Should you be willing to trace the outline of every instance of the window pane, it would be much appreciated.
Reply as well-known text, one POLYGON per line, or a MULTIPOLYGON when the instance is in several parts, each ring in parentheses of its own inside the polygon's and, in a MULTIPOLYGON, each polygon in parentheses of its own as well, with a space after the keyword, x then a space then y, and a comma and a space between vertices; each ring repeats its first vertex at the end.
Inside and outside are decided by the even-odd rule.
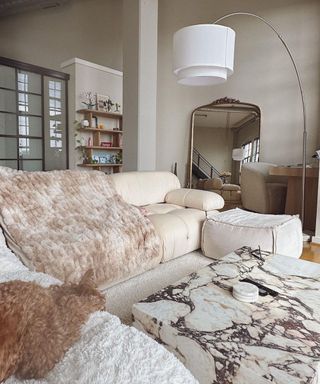
POLYGON ((19 134, 22 135, 37 136, 42 137, 42 120, 40 117, 28 116, 19 116, 19 134))
POLYGON ((39 139, 19 138, 19 154, 20 158, 42 158, 42 141, 43 140, 39 139))
POLYGON ((15 169, 17 169, 17 161, 15 160, 0 160, 0 166, 7 167, 15 169))
POLYGON ((5 90, 0 89, 0 111, 12 112, 16 112, 16 96, 15 91, 11 91, 5 90))
POLYGON ((8 88, 16 90, 15 81, 15 69, 11 67, 0 65, 0 87, 8 88))
POLYGON ((27 113, 35 115, 41 115, 42 110, 41 109, 42 104, 41 101, 41 96, 27 94, 25 93, 19 93, 18 95, 19 107, 19 111, 23 113, 27 113))
POLYGON ((42 169, 42 161, 40 160, 22 160, 24 161, 20 161, 20 168, 25 171, 41 171, 42 169))
POLYGON ((0 113, 0 134, 9 135, 16 135, 16 115, 3 113, 0 113))
POLYGON ((65 82, 63 81, 46 77, 44 79, 44 95, 45 117, 44 121, 45 125, 45 170, 60 169, 65 169, 67 165, 66 162, 67 153, 66 142, 66 117, 65 112, 66 108, 65 103, 65 82))
POLYGON ((18 70, 18 79, 17 77, 18 83, 18 90, 26 92, 36 93, 41 94, 41 75, 33 73, 20 70, 18 70))
POLYGON ((0 137, 0 158, 3 159, 16 159, 17 157, 17 140, 16 138, 12 138, 0 137))

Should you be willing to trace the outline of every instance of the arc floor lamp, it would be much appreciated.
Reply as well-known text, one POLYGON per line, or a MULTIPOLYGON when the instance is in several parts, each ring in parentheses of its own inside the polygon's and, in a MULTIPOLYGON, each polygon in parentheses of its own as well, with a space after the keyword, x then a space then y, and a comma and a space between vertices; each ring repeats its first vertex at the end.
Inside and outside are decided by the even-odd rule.
POLYGON ((174 34, 173 45, 173 59, 174 73, 177 77, 178 83, 186 85, 195 86, 214 85, 225 81, 233 72, 235 37, 235 33, 231 28, 216 24, 223 20, 235 16, 248 16, 253 17, 261 21, 269 27, 277 36, 285 48, 293 65, 299 88, 301 99, 303 122, 302 180, 301 220, 304 221, 305 205, 306 165, 306 148, 307 140, 306 117, 304 97, 301 80, 295 61, 291 52, 286 43, 280 34, 271 23, 262 17, 252 13, 246 12, 234 12, 223 16, 215 21, 213 24, 202 24, 185 27, 179 30, 174 34))

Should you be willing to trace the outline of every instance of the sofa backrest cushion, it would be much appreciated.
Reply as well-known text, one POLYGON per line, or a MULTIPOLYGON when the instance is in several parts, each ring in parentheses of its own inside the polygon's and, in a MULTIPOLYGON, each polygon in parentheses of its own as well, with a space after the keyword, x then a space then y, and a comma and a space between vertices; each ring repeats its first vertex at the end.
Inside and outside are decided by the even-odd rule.
POLYGON ((152 204, 161 203, 165 201, 165 197, 168 192, 181 187, 179 180, 173 173, 156 171, 147 171, 143 172, 126 172, 114 174, 111 176, 114 182, 117 191, 127 203, 138 206, 142 206, 152 204))

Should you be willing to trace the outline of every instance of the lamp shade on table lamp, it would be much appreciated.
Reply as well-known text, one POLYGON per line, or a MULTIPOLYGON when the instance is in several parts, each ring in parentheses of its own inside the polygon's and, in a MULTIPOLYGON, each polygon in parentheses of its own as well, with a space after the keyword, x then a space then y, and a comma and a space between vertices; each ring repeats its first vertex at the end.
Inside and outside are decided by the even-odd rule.
POLYGON ((242 148, 234 148, 232 151, 232 159, 235 161, 242 161, 244 159, 245 155, 245 150, 242 148))
POLYGON ((186 85, 198 85, 198 86, 219 84, 227 80, 227 77, 233 73, 235 37, 235 33, 231 28, 219 25, 211 24, 200 24, 182 28, 174 34, 173 43, 173 70, 178 79, 178 83, 186 85))

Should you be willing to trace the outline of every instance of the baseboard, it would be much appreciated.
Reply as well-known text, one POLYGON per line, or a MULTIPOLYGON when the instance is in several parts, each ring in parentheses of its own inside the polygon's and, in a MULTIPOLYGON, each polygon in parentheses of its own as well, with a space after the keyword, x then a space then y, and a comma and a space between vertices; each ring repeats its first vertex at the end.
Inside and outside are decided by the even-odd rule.
POLYGON ((312 243, 320 244, 320 237, 318 236, 312 236, 312 243))

